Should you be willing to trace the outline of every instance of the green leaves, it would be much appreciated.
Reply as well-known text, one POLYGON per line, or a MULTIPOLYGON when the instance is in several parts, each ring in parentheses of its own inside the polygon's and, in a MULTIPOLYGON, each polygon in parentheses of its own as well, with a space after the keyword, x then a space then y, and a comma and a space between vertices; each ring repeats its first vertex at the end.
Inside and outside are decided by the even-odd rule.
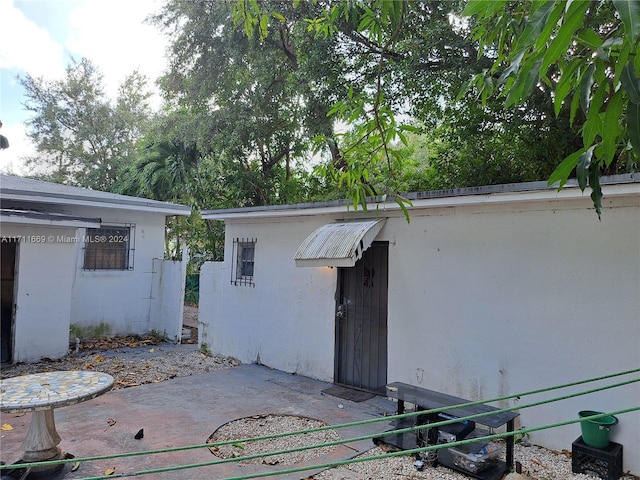
POLYGON ((543 29, 547 23, 554 6, 554 2, 548 0, 544 0, 531 5, 535 8, 529 16, 522 34, 518 37, 517 42, 512 49, 516 52, 519 52, 533 44, 539 37, 543 29))
POLYGON ((135 71, 126 77, 120 86, 118 97, 114 102, 106 96, 102 82, 102 75, 89 59, 84 58, 78 61, 74 60, 67 66, 65 78, 58 80, 35 79, 29 75, 19 79, 25 90, 26 107, 32 116, 26 124, 29 128, 28 135, 34 141, 38 154, 29 160, 30 165, 45 166, 51 173, 51 180, 111 192, 117 184, 119 170, 135 156, 135 143, 141 136, 141 132, 149 121, 147 100, 149 96, 146 77, 135 71))
POLYGON ((622 87, 625 91, 629 97, 629 101, 635 104, 640 104, 640 78, 636 75, 635 70, 633 63, 630 61, 622 68, 622 74, 620 80, 622 87))
POLYGON ((567 157, 560 163, 549 177, 548 184, 550 186, 559 182, 558 189, 559 191, 566 183, 569 176, 579 162, 581 156, 586 152, 584 148, 573 153, 567 157))
POLYGON ((249 38, 253 37, 257 30, 258 36, 261 41, 268 37, 269 15, 282 22, 286 21, 285 17, 278 12, 268 12, 262 10, 257 0, 236 0, 231 6, 232 17, 235 25, 242 24, 245 35, 249 38))
POLYGON ((602 137, 602 157, 607 167, 611 164, 617 149, 618 138, 620 137, 623 131, 623 127, 620 120, 621 120, 624 104, 623 92, 619 89, 611 98, 604 114, 601 137, 602 137))
POLYGON ((408 199, 400 195, 396 195, 396 202, 399 206, 405 217, 405 219, 409 224, 410 222, 410 217, 409 213, 408 208, 413 206, 413 204, 410 199, 408 199))
MULTIPOLYGON (((605 2, 554 0, 525 0, 513 4, 509 14, 518 23, 514 26, 503 21, 504 11, 495 9, 485 2, 470 1, 464 14, 477 15, 478 26, 475 31, 480 44, 490 46, 488 42, 499 37, 501 41, 494 45, 496 58, 490 72, 500 72, 498 93, 504 97, 506 108, 523 104, 535 90, 552 89, 554 114, 560 116, 569 99, 569 122, 575 128, 579 128, 583 142, 583 148, 567 156, 549 177, 549 184, 559 183, 561 189, 574 171, 581 189, 591 186, 595 209, 600 214, 602 195, 599 178, 602 171, 615 171, 617 158, 626 154, 632 166, 640 156, 640 113, 637 107, 640 103, 640 82, 635 73, 634 64, 640 57, 640 1, 610 0, 617 12, 613 15, 605 2)), ((473 86, 479 90, 484 88, 480 80, 475 79, 473 86)))
POLYGON ((624 25, 626 34, 631 44, 634 45, 637 43, 640 36, 640 3, 636 0, 612 0, 613 3, 624 25))
MULTIPOLYGON (((629 99, 626 115, 626 123, 629 140, 631 146, 635 152, 640 152, 640 83, 640 79, 636 74, 633 63, 629 61, 622 70, 622 74, 620 80, 623 89, 626 93, 629 99)), ((640 156, 640 153, 635 154, 640 156)))
POLYGON ((596 69, 595 64, 590 64, 582 78, 579 86, 579 90, 580 104, 585 112, 588 112, 589 110, 591 98, 591 90, 594 83, 594 74, 596 69))
POLYGON ((464 16, 468 16, 477 15, 481 18, 485 18, 503 9, 506 4, 506 0, 469 0, 462 14, 464 16))
MULTIPOLYGON (((584 21, 584 16, 590 2, 573 1, 564 17, 565 20, 557 31, 554 37, 548 45, 543 45, 539 40, 538 44, 546 48, 546 52, 544 55, 544 59, 540 67, 541 72, 546 72, 550 65, 564 56, 573 40, 575 32, 581 27, 584 21)), ((550 38, 543 35, 539 39, 550 38)))
POLYGON ((633 103, 628 106, 626 121, 627 119, 627 124, 629 140, 633 149, 636 151, 640 151, 640 104, 633 103))
MULTIPOLYGON (((190 97, 199 106, 216 105, 218 120, 209 130, 229 132, 215 136, 225 146, 233 142, 233 157, 262 166, 265 173, 281 158, 283 143, 300 156, 312 138, 324 138, 328 161, 336 167, 333 177, 341 191, 347 191, 355 208, 366 207, 366 196, 392 192, 396 171, 401 170, 409 126, 402 125, 396 114, 400 111, 419 116, 428 125, 442 127, 441 142, 465 143, 466 153, 450 149, 440 165, 474 163, 468 171, 487 170, 474 178, 503 179, 501 168, 489 167, 495 157, 519 157, 513 163, 521 178, 540 178, 567 156, 550 177, 562 186, 573 175, 583 187, 596 184, 600 172, 615 173, 624 160, 637 158, 640 86, 634 70, 640 68, 638 45, 638 2, 566 0, 467 0, 463 14, 477 17, 469 23, 459 22, 445 2, 412 2, 383 0, 318 2, 265 2, 261 0, 231 0, 230 5, 236 28, 224 29, 224 42, 211 38, 212 29, 199 14, 194 20, 202 46, 186 38, 177 58, 185 58, 183 69, 170 79, 186 77, 190 97), (518 137, 527 151, 513 154, 506 142, 518 137), (471 146, 468 133, 475 128, 483 148, 471 146), (449 94, 469 77, 467 85, 454 101, 449 94), (543 164, 530 168, 522 158, 543 164), (189 74, 194 63, 200 76, 189 74), (466 35, 468 25, 474 25, 473 35, 466 35), (312 115, 304 116, 298 112, 313 109, 312 115), (340 125, 341 133, 335 136, 334 124, 340 125), (238 53, 225 63, 230 51, 238 53)), ((175 2, 209 14, 217 2, 175 2)), ((223 26, 230 12, 227 8, 212 24, 223 26)))
POLYGON ((597 33, 593 29, 589 28, 584 28, 577 33, 575 37, 578 42, 584 45, 592 50, 595 50, 602 46, 603 41, 597 33))
POLYGON ((576 167, 576 175, 580 189, 584 191, 587 185, 589 173, 589 167, 591 166, 591 162, 593 154, 594 147, 593 146, 586 151, 580 154, 576 167))
POLYGON ((572 90, 575 72, 578 71, 583 62, 582 58, 573 58, 566 67, 560 66, 560 77, 556 84, 554 103, 554 112, 556 116, 559 116, 564 101, 572 90))

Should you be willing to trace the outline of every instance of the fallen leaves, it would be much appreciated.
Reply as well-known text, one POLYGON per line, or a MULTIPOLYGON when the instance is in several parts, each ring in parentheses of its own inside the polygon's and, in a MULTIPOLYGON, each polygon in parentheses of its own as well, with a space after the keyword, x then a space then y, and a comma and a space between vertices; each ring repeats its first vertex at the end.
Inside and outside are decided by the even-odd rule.
MULTIPOLYGON (((3 367, 0 373, 1 379, 43 371, 78 370, 98 371, 109 374, 114 377, 114 389, 128 388, 151 383, 156 383, 178 377, 188 376, 239 365, 238 361, 225 357, 205 355, 196 349, 186 350, 168 342, 159 342, 157 347, 150 344, 156 341, 142 339, 135 342, 140 348, 120 353, 99 351, 88 353, 72 354, 60 360, 18 364, 3 367), (150 348, 155 351, 150 354, 150 348)), ((129 346, 119 339, 112 339, 112 344, 129 346)), ((97 345, 107 345, 106 341, 92 342, 97 345)))
POLYGON ((558 455, 563 455, 569 459, 573 458, 572 457, 572 452, 566 449, 562 449, 561 451, 555 450, 550 450, 553 454, 558 455))
POLYGON ((117 421, 111 418, 110 417, 107 421, 107 424, 110 426, 116 425, 117 421))
POLYGON ((133 387, 138 386, 141 384, 139 383, 135 383, 122 381, 117 379, 114 383, 114 389, 123 388, 133 387))
POLYGON ((396 447, 392 445, 381 442, 376 445, 385 453, 396 452, 400 450, 396 447))
MULTIPOLYGON (((157 345, 163 340, 155 337, 144 337, 137 335, 129 335, 131 336, 113 337, 108 337, 97 339, 84 340, 80 344, 80 350, 112 350, 127 347, 134 348, 151 345, 157 345)), ((75 343, 69 351, 73 353, 71 350, 75 351, 75 343)))
POLYGON ((4 423, 0 428, 0 430, 5 431, 10 431, 14 429, 9 423, 4 423))
POLYGON ((114 468, 109 468, 104 471, 104 475, 113 475, 116 471, 116 469, 114 468))

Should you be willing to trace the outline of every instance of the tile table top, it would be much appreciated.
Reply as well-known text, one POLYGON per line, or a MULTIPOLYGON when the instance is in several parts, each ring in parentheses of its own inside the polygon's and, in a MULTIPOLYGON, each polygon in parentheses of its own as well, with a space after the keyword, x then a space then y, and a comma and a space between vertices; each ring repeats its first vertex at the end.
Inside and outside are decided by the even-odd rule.
POLYGON ((75 404, 98 396, 109 391, 113 387, 114 381, 113 377, 107 374, 93 371, 53 371, 26 375, 0 380, 0 410, 4 412, 19 412, 45 410, 75 404))

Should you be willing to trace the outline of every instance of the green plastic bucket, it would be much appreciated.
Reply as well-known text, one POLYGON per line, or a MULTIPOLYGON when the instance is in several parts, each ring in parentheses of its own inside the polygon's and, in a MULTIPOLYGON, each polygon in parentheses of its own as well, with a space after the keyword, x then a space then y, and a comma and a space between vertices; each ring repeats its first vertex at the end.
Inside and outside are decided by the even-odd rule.
MULTIPOLYGON (((582 439, 585 444, 597 448, 607 448, 610 442, 609 437, 610 428, 617 424, 619 420, 614 416, 608 415, 599 418, 582 421, 581 424, 582 439)), ((603 412, 591 411, 585 411, 579 411, 579 417, 582 418, 600 414, 603 412)))

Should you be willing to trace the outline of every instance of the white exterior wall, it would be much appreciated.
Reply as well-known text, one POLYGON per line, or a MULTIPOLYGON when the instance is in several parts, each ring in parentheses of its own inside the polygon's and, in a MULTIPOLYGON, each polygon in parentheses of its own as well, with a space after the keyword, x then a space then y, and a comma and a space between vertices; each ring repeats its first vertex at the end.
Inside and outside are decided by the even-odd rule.
MULTIPOLYGON (((639 207, 606 209, 600 223, 585 198, 583 209, 481 213, 463 208, 427 216, 413 213, 410 226, 401 219, 390 219, 378 239, 391 241, 389 256, 389 366, 389 381, 400 381, 474 400, 493 398, 640 368, 640 212, 639 207)), ((612 411, 640 405, 640 386, 636 384, 520 411, 520 423, 529 428, 576 418, 580 410, 612 411)), ((612 440, 623 444, 628 452, 640 450, 640 412, 619 415, 620 424, 612 430, 612 440)), ((532 433, 533 442, 552 448, 566 450, 581 433, 578 424, 532 433)), ((520 399, 523 404, 631 379, 627 377, 520 399)), ((625 468, 640 473, 640 457, 625 454, 625 468)))
POLYGON ((126 223, 135 224, 135 250, 133 255, 134 269, 125 271, 115 270, 83 270, 84 253, 82 248, 78 248, 72 299, 71 324, 86 329, 108 324, 108 333, 112 335, 127 334, 145 334, 153 328, 150 320, 153 267, 153 259, 162 259, 164 255, 164 237, 165 215, 161 213, 155 213, 75 207, 70 213, 89 216, 99 216, 104 224, 124 225, 126 223))
MULTIPOLYGON (((640 368, 640 202, 637 197, 608 201, 599 222, 587 196, 573 200, 413 209, 409 225, 400 214, 392 213, 376 240, 389 241, 388 353, 388 380, 404 382, 475 400, 494 398, 640 368)), ((304 216, 278 220, 260 218, 227 220, 225 263, 207 267, 201 276, 201 313, 203 334, 214 352, 234 356, 245 363, 259 361, 275 368, 324 380, 333 379, 335 289, 337 269, 296 268, 292 257, 302 240, 318 226, 349 215, 341 214, 304 216), (255 257, 255 288, 230 286, 232 243, 234 237, 257 238, 255 257)), ((520 411, 520 425, 534 427, 577 418, 579 410, 613 411, 640 405, 640 386, 636 384, 520 411)), ((626 452, 640 451, 640 412, 619 415, 620 424, 612 429, 612 440, 623 444, 626 452)), ((581 432, 578 424, 532 433, 534 443, 557 449, 568 449, 581 432)), ((519 405, 630 379, 626 377, 519 399, 519 405)), ((630 454, 624 456, 624 470, 640 473, 640 457, 630 454)))
POLYGON ((179 342, 181 338, 183 320, 186 271, 188 260, 188 249, 184 249, 182 256, 183 261, 177 261, 158 259, 153 259, 153 273, 152 296, 150 316, 150 329, 164 335, 167 339, 179 342))
POLYGON ((225 305, 222 294, 224 289, 224 280, 229 278, 226 272, 224 262, 205 262, 201 267, 199 278, 198 330, 198 345, 219 353, 226 355, 236 356, 228 352, 232 351, 234 345, 229 345, 232 336, 225 335, 221 328, 222 319, 226 314, 222 312, 225 305))
POLYGON ((45 226, 12 225, 4 223, 0 234, 7 237, 20 237, 31 236, 49 239, 44 242, 33 243, 28 241, 19 241, 16 254, 16 277, 14 284, 15 311, 13 333, 13 361, 18 362, 34 361, 44 357, 57 358, 67 355, 69 346, 69 331, 71 306, 70 295, 75 265, 76 244, 50 241, 50 236, 74 237, 76 228, 56 228, 45 226))
POLYGON ((334 297, 336 286, 336 270, 294 267, 293 253, 312 228, 322 225, 322 220, 316 219, 316 224, 272 222, 260 225, 237 223, 226 225, 225 264, 205 264, 201 272, 200 289, 199 323, 202 328, 201 339, 214 353, 232 356, 245 363, 261 363, 280 370, 329 381, 333 378, 334 360, 334 297), (233 238, 256 238, 254 279, 256 287, 231 285, 231 260, 233 253, 233 238), (209 296, 219 301, 209 301, 209 296))

